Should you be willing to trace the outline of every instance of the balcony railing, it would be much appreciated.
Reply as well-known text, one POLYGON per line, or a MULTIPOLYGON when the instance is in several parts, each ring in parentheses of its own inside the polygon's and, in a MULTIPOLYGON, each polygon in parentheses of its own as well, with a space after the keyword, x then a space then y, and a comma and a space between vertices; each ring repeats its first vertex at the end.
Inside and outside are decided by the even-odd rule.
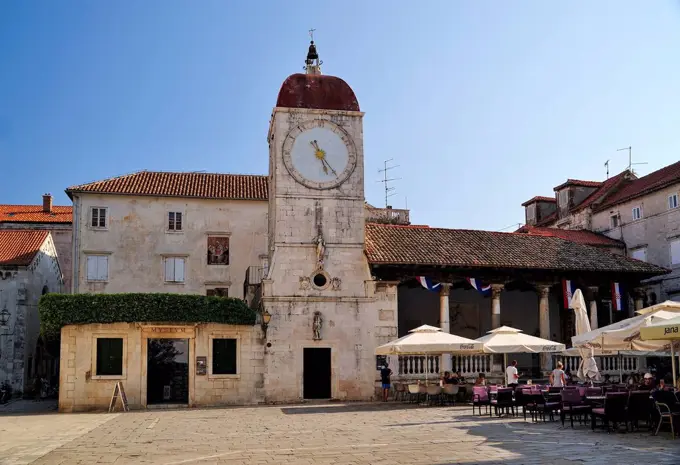
POLYGON ((382 208, 366 207, 366 221, 368 222, 392 224, 402 225, 406 225, 410 224, 409 210, 403 209, 382 208))

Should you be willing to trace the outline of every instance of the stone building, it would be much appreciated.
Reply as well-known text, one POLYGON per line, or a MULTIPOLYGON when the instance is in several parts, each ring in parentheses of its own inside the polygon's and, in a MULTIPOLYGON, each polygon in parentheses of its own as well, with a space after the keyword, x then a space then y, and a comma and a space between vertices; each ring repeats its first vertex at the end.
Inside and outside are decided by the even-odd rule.
POLYGON ((637 291, 644 304, 651 305, 664 300, 680 300, 680 204, 678 200, 680 193, 680 161, 639 178, 627 170, 602 182, 570 180, 555 188, 555 197, 536 197, 524 203, 526 224, 520 231, 550 234, 574 234, 570 232, 555 232, 555 228, 571 230, 586 230, 606 236, 625 246, 619 250, 632 258, 671 269, 671 273, 645 281, 637 291))
MULTIPOLYGON (((310 45, 304 74, 289 75, 280 89, 268 129, 269 171, 268 177, 191 173, 161 173, 143 172, 68 188, 74 203, 74 292, 172 292, 242 297, 261 314, 260 326, 193 325, 146 322, 66 326, 62 331, 61 410, 106 408, 114 380, 124 380, 134 407, 144 407, 157 401, 147 389, 152 368, 148 354, 160 340, 178 341, 173 363, 188 366, 179 378, 190 384, 178 400, 169 385, 166 399, 189 405, 300 401, 304 399, 368 400, 374 397, 379 360, 374 355, 375 348, 425 322, 475 338, 505 323, 544 337, 573 332, 573 322, 561 303, 560 284, 564 278, 595 288, 612 279, 637 287, 640 280, 667 273, 663 268, 630 259, 618 252, 622 243, 591 232, 568 238, 537 234, 455 230, 409 225, 409 211, 377 208, 365 203, 364 184, 363 114, 353 90, 342 79, 322 74, 316 48, 310 45), (210 370, 222 363, 216 353, 229 353, 230 377, 211 377, 210 370), (418 276, 428 276, 441 284, 441 292, 432 293, 415 284, 418 276), (491 285, 493 292, 483 296, 468 283, 471 277, 491 285), (96 368, 110 358, 116 361, 115 375, 99 375, 96 368)), ((399 375, 420 375, 455 366, 466 374, 501 369, 487 356, 463 359, 428 360, 397 356, 392 363, 399 375)), ((548 361, 529 358, 521 362, 529 369, 547 369, 548 361)))
POLYGON ((57 251, 64 282, 64 292, 70 292, 72 271, 71 263, 72 251, 72 206, 54 206, 52 194, 44 194, 41 205, 0 205, 0 230, 12 229, 33 230, 45 230, 50 232, 57 251))
POLYGON ((13 391, 25 391, 34 376, 43 376, 49 379, 57 374, 58 364, 58 352, 50 349, 40 337, 40 324, 37 305, 40 296, 49 292, 62 292, 63 286, 62 274, 55 244, 51 233, 46 230, 0 230, 0 382, 10 381, 13 391))

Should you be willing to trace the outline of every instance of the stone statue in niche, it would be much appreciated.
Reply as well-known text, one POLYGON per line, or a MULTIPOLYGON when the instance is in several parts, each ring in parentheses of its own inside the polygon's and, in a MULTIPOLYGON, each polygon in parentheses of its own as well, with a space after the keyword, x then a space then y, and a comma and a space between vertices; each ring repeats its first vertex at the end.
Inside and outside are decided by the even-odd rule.
POLYGON ((325 252, 326 248, 325 246, 325 242, 322 235, 320 233, 318 237, 317 235, 316 244, 317 266, 319 270, 323 269, 325 252))
POLYGON ((336 291, 341 289, 341 284, 342 282, 340 278, 335 277, 331 279, 331 286, 332 290, 336 291))
POLYGON ((305 276, 303 276, 299 278, 300 291, 301 290, 309 290, 311 286, 311 282, 309 277, 305 276))
POLYGON ((319 341, 317 340, 321 340, 321 336, 322 318, 321 314, 319 311, 315 311, 313 317, 313 339, 319 341))

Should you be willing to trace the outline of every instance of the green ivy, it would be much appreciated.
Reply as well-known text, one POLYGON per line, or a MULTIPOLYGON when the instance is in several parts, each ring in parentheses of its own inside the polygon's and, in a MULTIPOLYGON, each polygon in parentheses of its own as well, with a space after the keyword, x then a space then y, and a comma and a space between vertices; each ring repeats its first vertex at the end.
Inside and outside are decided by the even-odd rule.
POLYGON ((38 305, 42 332, 45 336, 57 336, 63 326, 74 324, 133 322, 220 323, 238 325, 254 325, 256 321, 256 313, 241 299, 184 294, 154 293, 129 293, 125 294, 48 294, 41 297, 38 305))

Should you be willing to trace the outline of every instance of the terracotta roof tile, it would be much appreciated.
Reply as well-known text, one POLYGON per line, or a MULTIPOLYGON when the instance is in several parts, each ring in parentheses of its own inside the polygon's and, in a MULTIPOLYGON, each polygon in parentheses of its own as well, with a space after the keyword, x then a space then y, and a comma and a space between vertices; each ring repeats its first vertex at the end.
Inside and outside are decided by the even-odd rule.
POLYGON ((580 203, 571 209, 572 213, 592 205, 603 199, 609 194, 630 176, 634 176, 627 170, 626 170, 610 178, 603 182, 601 186, 580 203))
POLYGON ((557 237, 562 239, 587 245, 600 246, 623 248, 625 245, 623 242, 610 238, 602 234, 586 230, 571 230, 555 228, 525 225, 516 232, 531 235, 553 237, 557 237))
POLYGON ((680 161, 637 179, 622 187, 605 200, 598 210, 605 209, 613 205, 627 201, 669 186, 680 182, 680 161))
POLYGON ((564 240, 559 238, 516 233, 504 233, 485 231, 427 228, 391 225, 366 224, 366 240, 365 251, 370 264, 384 264, 407 265, 412 264, 456 267, 493 268, 514 268, 539 270, 627 272, 654 275, 668 273, 666 269, 647 263, 611 253, 599 248, 564 240))
POLYGON ((5 265, 26 266, 30 264, 49 234, 49 231, 41 230, 0 230, 0 265, 5 265))
POLYGON ((520 206, 526 206, 531 204, 535 202, 547 202, 556 203, 556 199, 553 197, 540 196, 536 196, 521 204, 523 205, 520 206))
POLYGON ((72 206, 53 206, 51 212, 44 212, 42 205, 0 205, 0 223, 5 222, 30 223, 72 223, 72 206))
POLYGON ((131 174, 107 179, 100 181, 70 187, 66 190, 67 194, 83 192, 128 195, 181 197, 242 200, 268 200, 268 177, 261 175, 244 175, 209 173, 183 172, 163 172, 141 171, 131 174))
POLYGON ((554 191, 558 191, 565 187, 569 186, 592 187, 600 187, 602 184, 602 182, 596 181, 591 181, 572 179, 568 179, 566 182, 554 188, 554 191))

